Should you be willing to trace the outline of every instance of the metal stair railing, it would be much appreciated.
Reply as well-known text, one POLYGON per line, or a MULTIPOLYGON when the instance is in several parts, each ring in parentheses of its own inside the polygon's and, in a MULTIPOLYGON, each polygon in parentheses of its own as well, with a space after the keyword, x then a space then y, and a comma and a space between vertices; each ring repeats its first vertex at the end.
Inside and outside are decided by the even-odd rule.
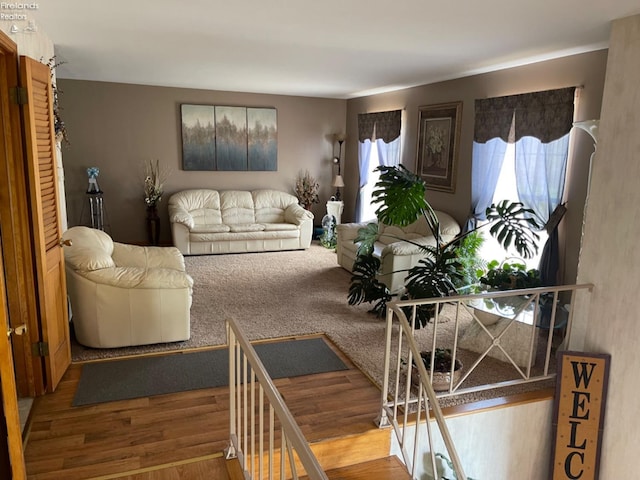
POLYGON ((246 479, 299 479, 298 469, 303 470, 310 480, 329 480, 323 470, 254 349, 235 321, 231 319, 226 321, 229 356, 229 387, 230 443, 225 452, 227 459, 237 458, 244 472, 246 479))
POLYGON ((549 370, 555 329, 562 328, 565 332, 563 344, 570 343, 575 310, 569 306, 574 305, 578 291, 592 292, 593 284, 576 285, 489 292, 477 294, 391 302, 387 305, 386 326, 386 339, 381 409, 377 422, 380 427, 393 427, 404 461, 414 478, 417 474, 417 457, 429 447, 432 471, 437 473, 436 460, 438 454, 434 451, 429 410, 434 418, 458 480, 466 479, 461 463, 450 435, 439 402, 440 398, 525 383, 536 382, 555 378, 555 372, 549 370), (448 375, 446 391, 436 393, 433 387, 434 351, 443 344, 437 335, 441 309, 445 303, 453 311, 454 335, 447 346, 451 351, 451 370, 448 375), (483 367, 482 360, 496 354, 517 373, 518 378, 484 385, 472 385, 461 389, 474 370, 483 367), (427 369, 423 361, 413 361, 421 358, 421 351, 415 339, 415 326, 417 310, 428 306, 435 314, 427 327, 431 329, 431 368, 427 369), (454 373, 459 347, 459 338, 463 330, 471 327, 475 335, 483 337, 476 352, 477 358, 458 379, 454 373), (479 302, 491 305, 511 298, 510 308, 506 311, 498 311, 499 325, 486 327, 475 309, 479 302), (532 371, 538 338, 546 331, 543 368, 532 371), (519 361, 514 360, 514 351, 507 348, 507 336, 517 333, 519 346, 526 346, 525 354, 519 361), (419 445, 419 427, 422 421, 425 425, 429 446, 419 445), (409 427, 415 424, 414 438, 407 438, 409 427), (420 379, 412 388, 412 375, 415 371, 420 379), (398 324, 396 343, 394 345, 394 318, 398 324), (543 316, 541 305, 546 305, 543 316), (567 302, 567 310, 561 302, 567 302))
MULTIPOLYGON (((405 385, 404 394, 405 402, 400 402, 400 376, 402 360, 399 353, 402 352, 403 337, 408 347, 407 369, 411 365, 413 358, 420 358, 420 351, 413 336, 414 327, 410 325, 404 313, 398 304, 388 304, 387 312, 386 343, 387 349, 385 354, 382 405, 381 413, 377 421, 380 427, 392 426, 402 454, 404 462, 413 478, 417 478, 417 459, 422 447, 419 440, 420 424, 424 421, 429 445, 433 445, 433 436, 429 413, 431 409, 445 445, 458 480, 467 480, 436 395, 431 383, 422 381, 429 378, 427 371, 423 362, 416 362, 415 367, 419 373, 421 379, 416 398, 411 399, 411 377, 409 371, 405 385), (394 316, 397 317, 400 328, 398 339, 398 352, 395 379, 395 391, 394 398, 389 402, 389 376, 391 361, 392 326, 394 316), (414 422, 415 428, 413 438, 410 437, 409 424, 414 422), (418 409, 411 414, 412 406, 418 409), (399 409, 403 410, 399 416, 399 409)), ((431 467, 433 472, 437 472, 436 453, 430 447, 431 467)), ((415 323, 415 314, 413 319, 415 323)))

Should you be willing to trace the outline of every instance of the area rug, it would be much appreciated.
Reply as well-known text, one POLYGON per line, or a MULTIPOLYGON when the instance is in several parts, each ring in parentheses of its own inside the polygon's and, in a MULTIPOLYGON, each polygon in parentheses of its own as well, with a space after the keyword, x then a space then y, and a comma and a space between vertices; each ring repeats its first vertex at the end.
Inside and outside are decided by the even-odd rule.
MULTIPOLYGON (((147 346, 112 349, 90 349, 74 343, 72 353, 74 362, 148 353, 182 350, 208 346, 224 345, 226 341, 225 319, 234 318, 251 341, 314 334, 324 334, 355 364, 380 387, 383 382, 384 371, 385 322, 368 312, 370 305, 349 306, 347 299, 351 274, 338 265, 335 252, 325 248, 314 242, 308 250, 236 254, 191 256, 185 257, 187 272, 194 278, 193 301, 191 312, 191 337, 188 341, 147 346)), ((482 360, 482 365, 465 382, 465 386, 484 384, 519 378, 514 369, 505 363, 487 357, 482 360)), ((535 383, 512 388, 480 392, 446 400, 443 404, 464 403, 539 388, 535 383)), ((450 313, 453 308, 444 310, 440 316, 437 346, 450 347, 455 336, 454 314, 450 313)), ((416 337, 419 347, 429 350, 432 344, 433 332, 431 323, 427 328, 417 331, 416 337)), ((472 365, 476 356, 463 352, 461 359, 465 365, 472 365)))
MULTIPOLYGON (((228 385, 228 348, 220 348, 193 352, 141 357, 83 364, 81 376, 72 405, 78 406, 179 392, 228 385)), ((255 344, 254 348, 272 379, 293 377, 348 369, 348 368, 322 338, 310 338, 255 344)))

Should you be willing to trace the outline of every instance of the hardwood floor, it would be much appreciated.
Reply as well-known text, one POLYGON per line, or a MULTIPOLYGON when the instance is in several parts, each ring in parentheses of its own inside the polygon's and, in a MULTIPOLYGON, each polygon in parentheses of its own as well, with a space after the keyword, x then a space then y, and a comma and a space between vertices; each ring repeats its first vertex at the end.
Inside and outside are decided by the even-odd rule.
MULTIPOLYGON (((70 406, 83 368, 81 364, 73 364, 65 374, 56 392, 35 400, 25 451, 28 479, 38 480, 57 479, 121 479, 142 480, 226 478, 220 471, 222 450, 228 445, 228 391, 227 387, 207 389, 79 407, 70 406)), ((276 380, 275 383, 322 464, 327 468, 341 467, 356 459, 367 460, 388 450, 390 431, 377 429, 373 422, 379 407, 380 390, 337 350, 349 370, 276 380)))

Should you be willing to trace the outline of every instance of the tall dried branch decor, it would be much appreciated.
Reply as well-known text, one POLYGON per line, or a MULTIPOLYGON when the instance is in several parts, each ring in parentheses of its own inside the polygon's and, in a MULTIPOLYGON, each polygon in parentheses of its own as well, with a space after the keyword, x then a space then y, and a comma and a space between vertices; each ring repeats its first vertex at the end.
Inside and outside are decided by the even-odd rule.
POLYGON ((318 193, 319 189, 319 185, 315 178, 311 176, 310 172, 307 169, 304 173, 300 172, 297 178, 295 188, 295 193, 301 206, 308 210, 310 209, 313 203, 319 203, 319 197, 318 193))
POLYGON ((169 173, 168 169, 161 169, 158 158, 155 160, 146 160, 144 167, 144 172, 145 176, 144 183, 144 197, 147 207, 156 207, 162 198, 164 185, 169 173))

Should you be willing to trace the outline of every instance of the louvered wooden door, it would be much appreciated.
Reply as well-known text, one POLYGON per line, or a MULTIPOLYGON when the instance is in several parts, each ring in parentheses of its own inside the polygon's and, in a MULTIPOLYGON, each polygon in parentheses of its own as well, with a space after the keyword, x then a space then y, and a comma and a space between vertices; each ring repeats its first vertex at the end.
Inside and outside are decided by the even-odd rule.
POLYGON ((26 90, 27 103, 22 106, 23 111, 24 131, 33 231, 40 323, 44 348, 42 352, 45 361, 46 386, 48 391, 53 391, 71 362, 69 327, 68 321, 66 281, 61 243, 61 226, 58 202, 55 139, 53 120, 53 100, 49 67, 28 57, 20 56, 21 83, 26 90))
MULTIPOLYGON (((13 360, 9 335, 4 334, 8 327, 8 321, 5 294, 6 290, 2 256, 0 255, 0 302, 0 401, 1 405, 0 412, 0 422, 4 422, 0 429, 3 434, 0 440, 0 457, 4 460, 0 462, 0 478, 6 478, 16 480, 26 479, 26 475, 20 425, 14 376, 13 360)), ((0 244, 0 254, 2 249, 0 244)))

